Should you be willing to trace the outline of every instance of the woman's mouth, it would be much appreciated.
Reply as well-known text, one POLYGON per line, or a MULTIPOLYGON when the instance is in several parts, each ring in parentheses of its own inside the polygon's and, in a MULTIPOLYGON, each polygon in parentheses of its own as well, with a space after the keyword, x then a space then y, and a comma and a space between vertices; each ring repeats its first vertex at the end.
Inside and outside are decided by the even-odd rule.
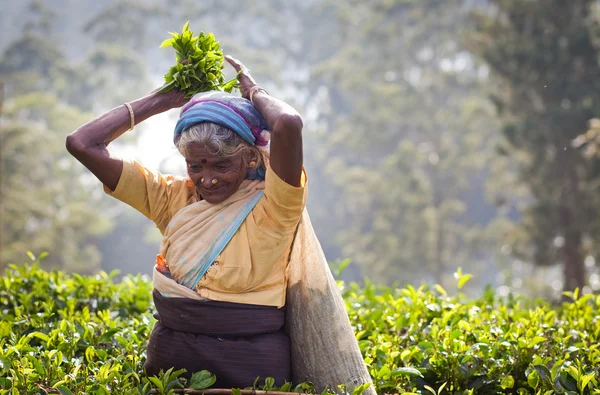
POLYGON ((208 189, 201 187, 199 188, 202 194, 208 194, 210 195, 215 194, 224 190, 225 186, 226 185, 220 185, 222 186, 214 187, 208 189))

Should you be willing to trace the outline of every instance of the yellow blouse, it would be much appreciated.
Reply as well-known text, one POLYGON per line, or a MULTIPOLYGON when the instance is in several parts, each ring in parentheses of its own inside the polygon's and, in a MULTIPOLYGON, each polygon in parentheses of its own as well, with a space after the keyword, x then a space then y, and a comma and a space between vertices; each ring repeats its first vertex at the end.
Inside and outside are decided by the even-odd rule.
MULTIPOLYGON (((291 245, 295 230, 305 206, 307 191, 305 174, 300 188, 286 184, 268 165, 266 173, 264 194, 198 285, 196 291, 204 298, 220 301, 281 307, 285 305, 286 283, 286 271, 291 245)), ((130 205, 155 223, 163 235, 170 220, 180 209, 199 200, 196 188, 188 178, 160 174, 146 168, 136 161, 124 160, 122 173, 115 191, 103 187, 106 193, 130 205)))

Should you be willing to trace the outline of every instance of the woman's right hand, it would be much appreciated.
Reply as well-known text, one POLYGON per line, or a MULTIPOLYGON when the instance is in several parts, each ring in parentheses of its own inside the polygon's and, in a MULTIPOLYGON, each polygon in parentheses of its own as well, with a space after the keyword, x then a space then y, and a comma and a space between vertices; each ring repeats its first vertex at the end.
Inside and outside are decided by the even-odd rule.
POLYGON ((161 108, 165 111, 172 109, 181 107, 187 103, 191 99, 185 97, 185 94, 180 91, 176 89, 171 89, 170 91, 163 93, 158 93, 158 91, 163 88, 161 87, 153 91, 152 93, 160 104, 161 108))

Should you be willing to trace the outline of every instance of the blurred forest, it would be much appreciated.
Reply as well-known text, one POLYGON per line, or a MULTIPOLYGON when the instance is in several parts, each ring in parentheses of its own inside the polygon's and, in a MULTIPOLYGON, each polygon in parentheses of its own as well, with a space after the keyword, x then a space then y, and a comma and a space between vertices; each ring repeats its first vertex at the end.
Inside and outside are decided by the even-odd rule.
MULTIPOLYGON (((350 260, 342 278, 388 284, 429 283, 455 289, 453 274, 459 268, 475 276, 466 288, 475 295, 488 284, 504 295, 512 292, 550 298, 577 287, 585 293, 600 291, 600 275, 596 261, 600 256, 600 149, 600 66, 600 6, 593 0, 334 0, 196 1, 58 0, 0 1, 0 177, 0 268, 27 260, 27 250, 37 255, 47 251, 46 266, 84 273, 117 269, 124 273, 151 272, 161 235, 142 215, 103 194, 102 187, 64 148, 65 137, 80 125, 107 110, 144 95, 162 85, 162 77, 174 59, 173 49, 158 49, 160 42, 190 19, 193 32, 213 32, 226 52, 242 60, 270 93, 294 105, 304 115, 305 162, 310 181, 308 210, 327 256, 334 266, 350 260)), ((171 141, 177 110, 149 120, 113 144, 116 150, 164 172, 183 174, 182 163, 171 141)))

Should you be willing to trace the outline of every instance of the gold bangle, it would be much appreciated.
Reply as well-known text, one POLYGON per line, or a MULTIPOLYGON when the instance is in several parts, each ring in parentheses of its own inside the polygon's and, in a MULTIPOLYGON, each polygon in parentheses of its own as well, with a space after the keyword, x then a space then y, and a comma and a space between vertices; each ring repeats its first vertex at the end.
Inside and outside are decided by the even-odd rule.
POLYGON ((130 104, 128 103, 124 103, 128 110, 130 115, 130 128, 127 130, 129 131, 133 130, 135 125, 134 113, 132 108, 130 104))
POLYGON ((249 93, 249 98, 251 103, 254 104, 253 101, 253 95, 258 91, 262 91, 266 94, 269 95, 269 94, 266 90, 262 88, 257 85, 252 86, 249 93))

